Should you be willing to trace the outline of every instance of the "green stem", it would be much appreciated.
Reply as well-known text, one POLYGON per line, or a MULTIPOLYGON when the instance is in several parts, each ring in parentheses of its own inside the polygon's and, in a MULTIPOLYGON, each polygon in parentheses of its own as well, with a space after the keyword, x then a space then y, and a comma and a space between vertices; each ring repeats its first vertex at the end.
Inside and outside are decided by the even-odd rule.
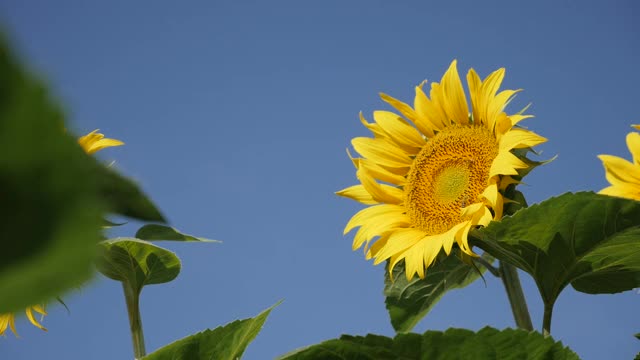
POLYGON ((123 288, 127 307, 134 352, 134 358, 137 360, 146 355, 143 330, 139 308, 139 293, 123 282, 123 288))
POLYGON ((545 303, 544 307, 543 322, 543 334, 545 337, 550 336, 551 322, 553 307, 553 305, 549 305, 545 303))
POLYGON ((500 270, 501 276, 512 310, 515 321, 518 328, 533 332, 533 327, 529 312, 516 268, 512 265, 506 262, 500 261, 500 270))

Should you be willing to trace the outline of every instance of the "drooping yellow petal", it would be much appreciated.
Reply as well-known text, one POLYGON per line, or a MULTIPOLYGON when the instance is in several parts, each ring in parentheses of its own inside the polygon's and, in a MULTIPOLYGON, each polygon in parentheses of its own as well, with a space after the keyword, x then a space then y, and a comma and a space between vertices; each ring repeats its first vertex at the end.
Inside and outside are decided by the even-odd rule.
POLYGON ((382 139, 376 139, 361 137, 352 139, 352 144, 355 150, 364 157, 372 160, 381 165, 383 165, 398 168, 409 167, 411 163, 411 159, 406 153, 396 146, 382 139))
POLYGON ((640 202, 640 186, 622 185, 613 185, 615 186, 610 186, 599 191, 599 194, 613 196, 630 199, 639 200, 640 202))
POLYGON ((33 310, 35 310, 43 315, 47 315, 41 307, 36 308, 34 307, 28 307, 25 312, 28 319, 33 325, 41 329, 42 330, 47 331, 47 329, 40 324, 35 318, 33 315, 33 310))
POLYGON ((529 166, 512 153, 505 151, 498 154, 492 165, 489 175, 489 177, 500 175, 518 175, 517 169, 524 169, 529 166))
POLYGON ((370 175, 376 179, 396 185, 400 186, 404 184, 406 180, 403 175, 399 175, 383 167, 368 159, 359 159, 359 164, 358 168, 361 167, 365 168, 370 175))
POLYGON ((374 111, 374 118, 376 122, 389 136, 396 143, 404 149, 410 154, 415 154, 424 146, 426 142, 423 137, 419 134, 417 130, 408 124, 400 117, 392 112, 384 111, 374 111))
POLYGON ((640 167, 635 166, 626 160, 616 156, 606 155, 599 155, 599 157, 603 163, 606 173, 606 179, 613 185, 622 185, 633 184, 636 186, 640 186, 640 167))
POLYGON ((387 232, 392 232, 396 230, 410 226, 410 219, 405 214, 397 213, 392 213, 394 214, 380 216, 373 218, 363 223, 354 237, 353 250, 360 248, 364 242, 367 248, 369 241, 380 234, 387 232))
POLYGON ((360 111, 359 116, 361 123, 373 133, 375 138, 383 139, 387 137, 386 133, 385 133, 379 125, 374 123, 369 123, 364 117, 362 113, 360 111))
POLYGON ((344 232, 345 235, 354 228, 360 226, 365 222, 371 219, 385 214, 391 216, 394 214, 403 214, 405 210, 403 206, 384 204, 379 205, 374 205, 361 210, 352 217, 349 221, 345 227, 344 232))
POLYGON ((508 151, 513 149, 531 147, 538 145, 547 141, 547 139, 532 132, 528 130, 524 129, 512 129, 501 138, 499 144, 501 151, 508 151))
POLYGON ((94 131, 86 135, 79 138, 78 142, 87 154, 92 154, 96 152, 105 148, 124 145, 125 144, 121 141, 113 139, 105 138, 103 134, 97 132, 100 130, 94 130, 94 131))
POLYGON ((403 190, 387 185, 377 183, 370 175, 365 167, 360 167, 357 172, 357 176, 365 189, 375 201, 383 203, 400 205, 403 201, 403 190))
POLYGON ((366 191, 363 185, 355 185, 336 192, 337 195, 349 198, 364 204, 369 205, 377 204, 378 202, 374 200, 370 193, 366 191))
POLYGON ((629 150, 632 155, 633 161, 635 165, 640 165, 640 134, 638 133, 632 132, 627 135, 626 140, 627 145, 629 150))
POLYGON ((397 230, 391 234, 385 245, 375 256, 374 264, 378 264, 386 260, 395 254, 402 252, 408 248, 409 248, 426 236, 424 232, 418 229, 410 228, 397 230))
POLYGON ((487 106, 487 122, 489 129, 493 129, 496 124, 498 117, 503 111, 507 104, 516 93, 522 90, 503 90, 490 100, 487 106))

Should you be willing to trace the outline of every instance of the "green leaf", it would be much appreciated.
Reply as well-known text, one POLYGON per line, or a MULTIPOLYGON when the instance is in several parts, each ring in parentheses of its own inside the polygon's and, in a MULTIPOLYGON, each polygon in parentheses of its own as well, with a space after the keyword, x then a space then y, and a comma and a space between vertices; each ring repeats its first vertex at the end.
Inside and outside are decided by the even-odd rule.
POLYGON ((41 83, 27 73, 10 52, 4 37, 0 35, 0 126, 0 292, 0 313, 15 311, 31 305, 48 301, 90 279, 96 243, 100 240, 102 210, 106 208, 99 197, 94 170, 96 161, 84 153, 75 139, 66 133, 63 114, 54 103, 41 83))
POLYGON ((180 260, 173 252, 145 241, 132 238, 117 238, 104 241, 99 244, 100 256, 97 265, 99 272, 112 279, 123 282, 138 294, 145 285, 165 283, 171 281, 177 277, 181 268, 180 260))
POLYGON ((640 286, 640 202, 585 192, 573 194, 568 193, 521 210, 499 222, 492 222, 487 227, 473 233, 476 238, 472 243, 501 260, 509 262, 532 275, 537 284, 545 304, 552 305, 562 290, 570 283, 578 291, 592 294, 613 293, 629 290, 640 286))
POLYGON ((124 177, 108 167, 101 164, 95 170, 98 174, 99 186, 102 196, 109 206, 109 209, 114 213, 145 221, 166 222, 166 221, 154 203, 141 191, 136 183, 131 180, 124 177))
POLYGON ((135 237, 143 240, 154 241, 163 240, 197 242, 220 242, 220 241, 197 237, 182 233, 173 227, 155 224, 148 224, 141 227, 136 233, 135 237))
POLYGON ((482 360, 486 359, 495 360, 519 359, 526 360, 569 360, 580 359, 576 354, 560 342, 556 342, 550 337, 545 337, 539 333, 520 330, 508 329, 500 331, 486 326, 477 333, 464 329, 449 329, 444 332, 436 331, 428 331, 421 335, 413 333, 398 334, 393 338, 376 335, 358 336, 344 335, 337 339, 329 340, 285 355, 279 360, 349 360, 353 359, 372 360, 411 360, 416 359, 434 360, 467 359, 482 360))
POLYGON ((220 360, 235 360, 240 358, 248 345, 256 336, 260 331, 269 314, 274 307, 280 304, 279 302, 253 318, 234 321, 226 325, 211 330, 207 330, 184 338, 161 348, 143 358, 143 360, 207 360, 211 359, 220 360))
MULTIPOLYGON (((384 293, 386 297, 385 301, 392 325, 397 332, 409 332, 430 311, 446 292, 455 289, 465 287, 479 278, 486 268, 479 263, 475 263, 477 267, 462 262, 455 254, 443 258, 428 269, 424 279, 414 277, 411 281, 407 281, 403 261, 396 265, 393 270, 393 282, 388 275, 388 271, 385 271, 385 286, 384 293)), ((493 262, 493 258, 485 253, 482 258, 489 264, 493 262)))

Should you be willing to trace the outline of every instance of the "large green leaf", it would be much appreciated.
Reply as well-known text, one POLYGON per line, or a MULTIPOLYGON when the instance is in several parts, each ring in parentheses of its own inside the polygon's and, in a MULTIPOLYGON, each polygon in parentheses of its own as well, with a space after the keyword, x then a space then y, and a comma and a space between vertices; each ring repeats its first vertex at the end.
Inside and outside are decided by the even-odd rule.
POLYGON ((75 139, 66 133, 62 113, 51 99, 42 85, 26 72, 10 52, 4 38, 0 35, 0 292, 0 313, 12 311, 51 299, 78 285, 90 277, 92 261, 95 253, 95 244, 99 241, 101 220, 105 207, 100 198, 95 171, 96 161, 84 153, 75 139))
POLYGON ((270 312, 278 303, 252 318, 234 321, 226 325, 211 330, 207 330, 184 338, 161 348, 142 359, 144 360, 228 360, 235 360, 240 358, 248 345, 256 336, 260 331, 270 312))
MULTIPOLYGON (((452 254, 435 263, 427 271, 424 279, 414 277, 411 281, 407 281, 404 271, 404 261, 397 264, 393 270, 393 281, 389 278, 388 271, 385 271, 385 286, 384 293, 386 297, 385 303, 394 329, 398 332, 409 332, 430 311, 446 292, 459 288, 463 288, 479 278, 486 268, 476 261, 475 266, 461 261, 458 257, 452 254)), ((493 263, 493 258, 489 255, 484 253, 483 258, 487 263, 493 263)))
POLYGON ((135 182, 119 174, 112 169, 101 164, 94 169, 98 174, 99 186, 101 195, 108 205, 111 212, 122 215, 142 220, 148 221, 165 222, 164 218, 153 202, 143 193, 135 182))
POLYGON ((168 250, 145 241, 133 238, 118 238, 104 241, 99 244, 100 256, 97 266, 99 271, 107 277, 122 282, 137 294, 139 294, 143 286, 170 282, 178 276, 181 266, 179 258, 172 252, 168 250))
POLYGON ((338 339, 330 340, 285 355, 279 360, 350 360, 354 359, 369 360, 448 360, 452 359, 497 360, 569 360, 580 359, 575 353, 550 337, 545 337, 539 333, 520 330, 508 329, 500 331, 489 327, 485 328, 476 333, 465 329, 449 329, 444 332, 436 331, 428 331, 421 335, 413 333, 398 334, 395 338, 390 338, 371 334, 364 337, 344 335, 338 339))
POLYGON ((487 227, 473 233, 477 238, 473 243, 497 258, 511 263, 532 275, 537 284, 546 305, 553 305, 560 292, 570 283, 578 291, 592 294, 621 292, 640 286, 640 202, 586 192, 565 194, 521 210, 499 222, 493 222, 487 227))
POLYGON ((139 239, 150 241, 168 240, 175 241, 200 242, 220 242, 220 241, 197 237, 182 233, 173 227, 155 224, 148 224, 143 226, 136 232, 135 237, 139 239))

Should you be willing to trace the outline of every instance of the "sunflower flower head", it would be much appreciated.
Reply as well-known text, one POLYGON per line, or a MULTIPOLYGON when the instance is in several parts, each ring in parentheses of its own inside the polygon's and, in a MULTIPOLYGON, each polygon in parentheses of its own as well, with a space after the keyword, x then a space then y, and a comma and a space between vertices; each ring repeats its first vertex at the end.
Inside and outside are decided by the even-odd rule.
POLYGON ((425 82, 416 87, 413 107, 385 94, 380 97, 399 112, 377 111, 373 113, 374 122, 370 123, 360 114, 361 123, 373 133, 373 137, 359 137, 352 140, 353 149, 362 157, 352 158, 360 184, 337 191, 338 195, 350 198, 369 206, 354 215, 343 230, 345 234, 358 227, 353 243, 353 250, 364 247, 367 259, 374 258, 374 265, 390 260, 389 273, 400 260, 405 260, 406 275, 409 280, 416 274, 421 278, 440 252, 450 254, 455 243, 464 254, 475 256, 468 243, 468 234, 471 229, 501 218, 505 201, 504 190, 511 184, 518 183, 520 176, 532 166, 512 151, 518 149, 529 149, 546 141, 543 137, 516 125, 522 120, 532 116, 522 114, 506 115, 504 108, 519 90, 498 90, 504 77, 505 69, 499 69, 482 80, 472 68, 466 76, 471 99, 468 103, 454 60, 439 83, 432 83, 429 95, 423 90, 425 82))
MULTIPOLYGON (((601 194, 637 200, 640 200, 640 133, 632 132, 627 135, 626 140, 627 145, 632 157, 632 163, 622 158, 610 155, 600 155, 598 156, 603 163, 606 179, 612 185, 603 189, 599 193, 601 194)), ((636 130, 640 130, 640 125, 632 125, 636 130)))

